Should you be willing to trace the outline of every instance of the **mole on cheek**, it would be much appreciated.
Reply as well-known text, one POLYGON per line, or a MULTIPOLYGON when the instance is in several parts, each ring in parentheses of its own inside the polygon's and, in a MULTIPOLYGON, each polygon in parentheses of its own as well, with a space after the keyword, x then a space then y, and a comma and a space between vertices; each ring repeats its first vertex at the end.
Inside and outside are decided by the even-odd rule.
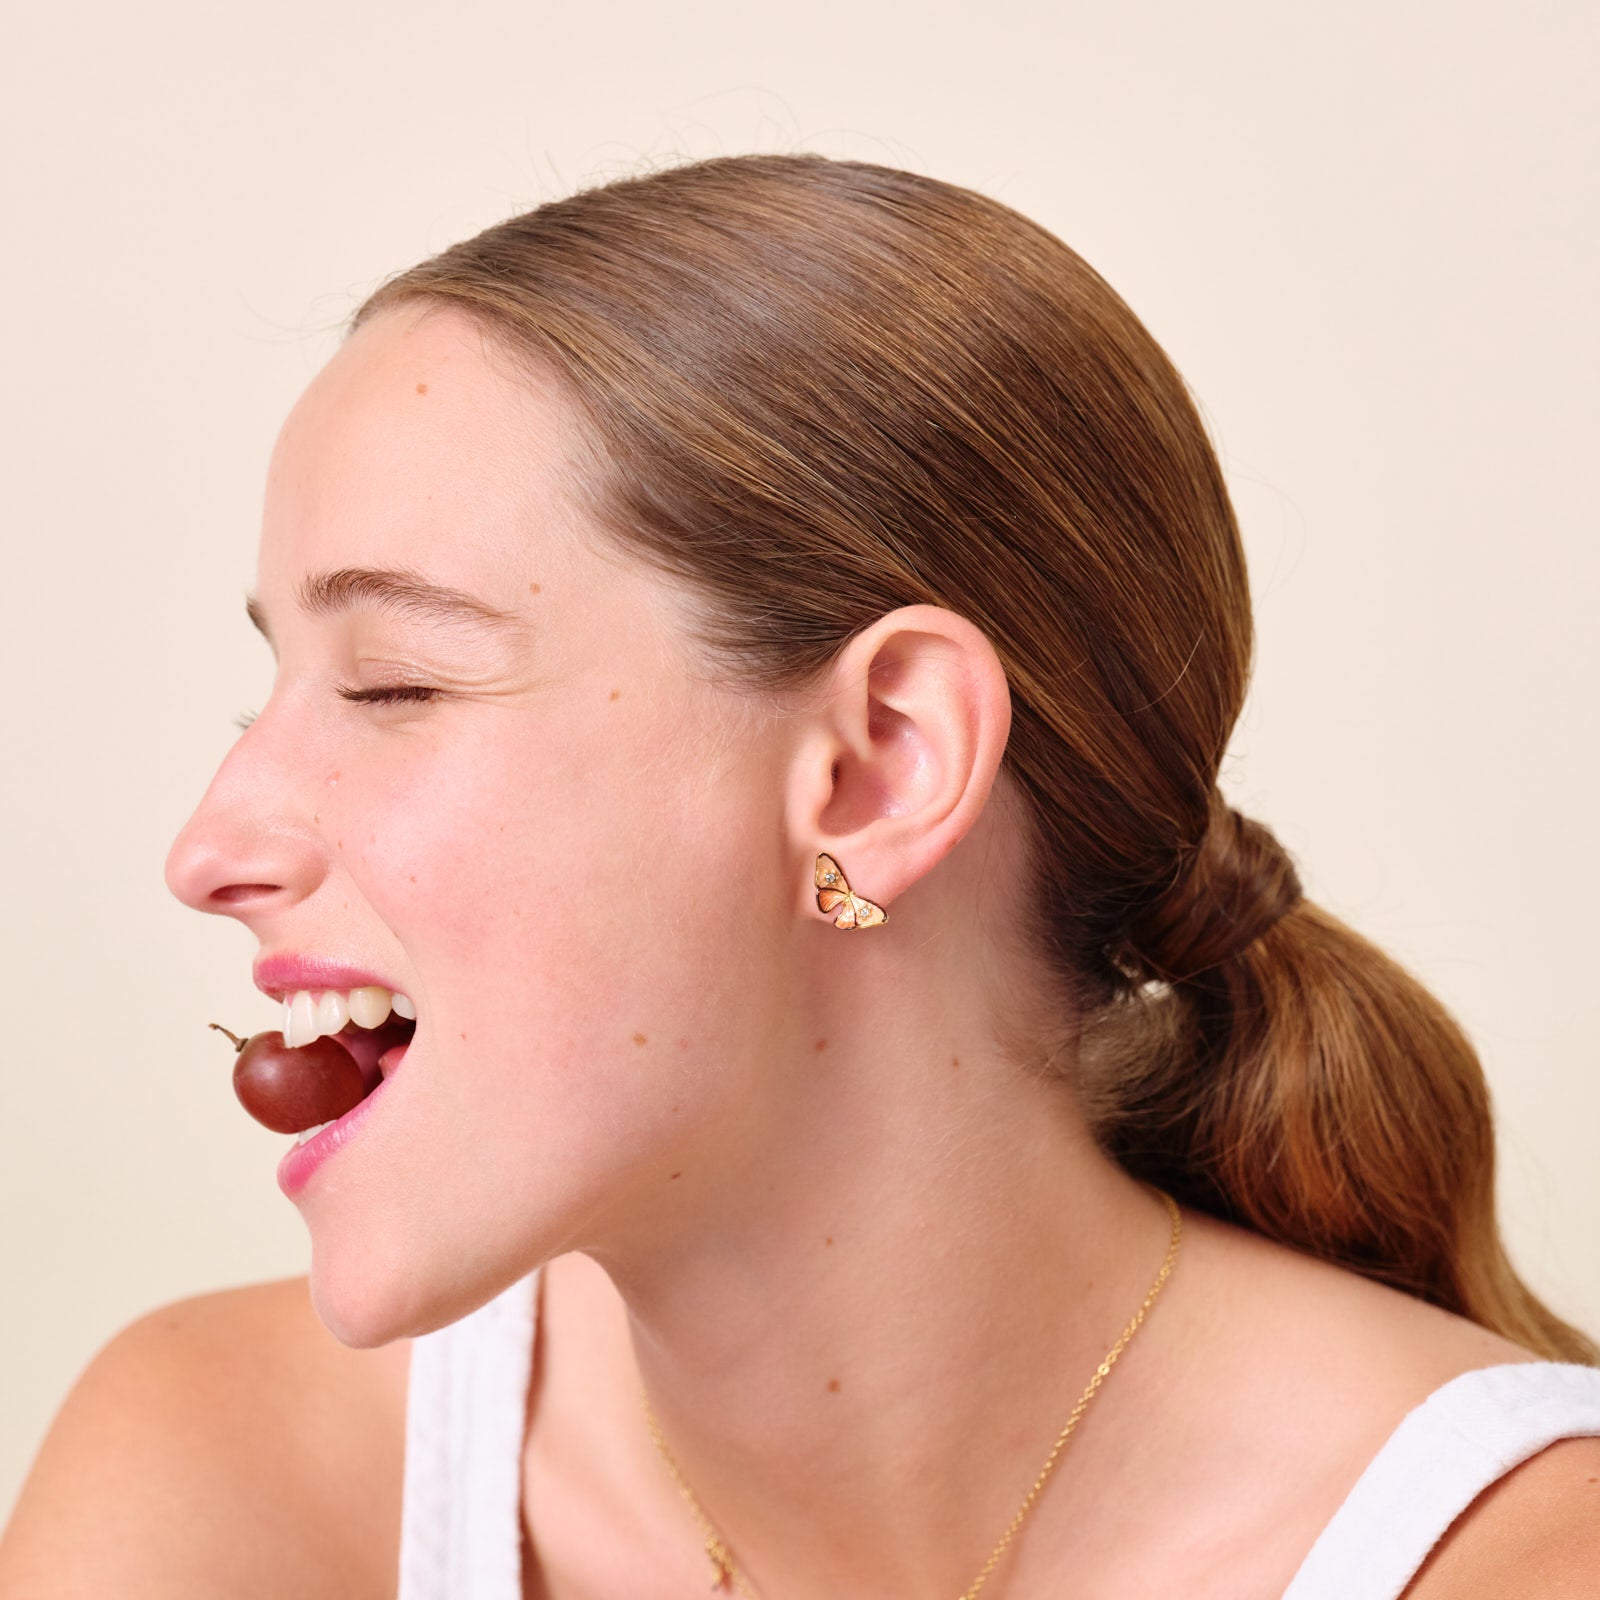
POLYGON ((640 1032, 636 1032, 631 1036, 634 1043, 641 1046, 647 1042, 646 1035, 640 1032))
POLYGON ((840 1382, 837 1378, 829 1379, 828 1388, 829 1392, 838 1392, 840 1389, 840 1382))
POLYGON ((424 381, 416 384, 416 393, 424 396, 427 392, 427 385, 424 381))

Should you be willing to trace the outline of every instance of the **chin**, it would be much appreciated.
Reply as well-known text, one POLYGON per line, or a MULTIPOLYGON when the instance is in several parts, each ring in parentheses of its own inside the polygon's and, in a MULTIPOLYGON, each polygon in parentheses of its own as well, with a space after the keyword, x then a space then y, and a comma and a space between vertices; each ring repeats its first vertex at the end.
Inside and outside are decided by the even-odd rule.
POLYGON ((429 1255, 429 1241, 385 1235, 355 1238, 314 1234, 309 1276, 309 1296, 316 1315, 334 1338, 351 1349, 370 1349, 433 1332, 473 1312, 527 1274, 532 1264, 478 1260, 463 1251, 440 1246, 437 1259, 429 1255))

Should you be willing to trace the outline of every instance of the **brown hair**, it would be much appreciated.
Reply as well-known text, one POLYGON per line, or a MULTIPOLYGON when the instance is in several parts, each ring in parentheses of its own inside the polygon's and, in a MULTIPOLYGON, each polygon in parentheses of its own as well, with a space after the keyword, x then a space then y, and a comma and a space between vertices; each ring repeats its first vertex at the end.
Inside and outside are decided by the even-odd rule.
POLYGON ((1007 979, 1030 998, 1009 1013, 1007 1048, 1068 1079, 1097 1140, 1130 1171, 1198 1207, 1463 1315, 1545 1357, 1600 1365, 1600 1347, 1541 1303, 1509 1264, 1495 1221, 1493 1119, 1481 1062, 1451 1013, 1395 960, 1304 896, 1292 862, 1271 831, 1226 806, 1215 780, 1247 687, 1254 639, 1244 551, 1217 459, 1186 385, 1152 335, 1088 263, 1039 225, 981 194, 905 171, 805 153, 712 158, 589 188, 498 224, 381 284, 350 318, 351 328, 399 301, 449 302, 479 320, 491 346, 560 381, 590 442, 580 493, 598 528, 693 595, 696 642, 727 679, 762 694, 813 684, 849 637, 892 608, 921 602, 955 609, 983 630, 1004 663, 1013 718, 997 794, 1015 817, 1029 862, 1017 945, 1030 980, 1007 979))

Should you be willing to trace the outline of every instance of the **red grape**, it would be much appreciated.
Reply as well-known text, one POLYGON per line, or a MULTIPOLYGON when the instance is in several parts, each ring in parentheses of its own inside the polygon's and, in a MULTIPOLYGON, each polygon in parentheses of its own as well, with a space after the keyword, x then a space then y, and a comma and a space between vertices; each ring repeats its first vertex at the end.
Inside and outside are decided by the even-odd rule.
POLYGON ((232 1085, 241 1104, 253 1118, 275 1132, 294 1133, 338 1118, 359 1104, 368 1090, 359 1063, 331 1036, 323 1035, 303 1047, 287 1048, 280 1031, 260 1032, 243 1041, 219 1024, 208 1024, 234 1041, 237 1052, 232 1085))

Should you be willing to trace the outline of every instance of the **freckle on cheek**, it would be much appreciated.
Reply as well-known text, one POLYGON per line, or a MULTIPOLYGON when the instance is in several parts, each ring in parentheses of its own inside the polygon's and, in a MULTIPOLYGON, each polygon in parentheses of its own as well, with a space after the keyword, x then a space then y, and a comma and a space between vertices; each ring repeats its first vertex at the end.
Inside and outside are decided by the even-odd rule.
POLYGON ((419 395, 426 395, 429 386, 424 382, 419 382, 416 386, 416 393, 419 395))
POLYGON ((640 1032, 635 1032, 632 1036, 633 1042, 637 1045, 643 1045, 647 1042, 646 1035, 640 1032))
POLYGON ((824 1038, 819 1038, 815 1043, 814 1049, 820 1052, 825 1049, 828 1041, 824 1038))
POLYGON ((829 1379, 828 1388, 829 1392, 838 1392, 840 1389, 840 1382, 837 1378, 829 1379))
POLYGON ((681 1171, 676 1171, 670 1174, 670 1178, 674 1180, 679 1178, 683 1175, 681 1171))

